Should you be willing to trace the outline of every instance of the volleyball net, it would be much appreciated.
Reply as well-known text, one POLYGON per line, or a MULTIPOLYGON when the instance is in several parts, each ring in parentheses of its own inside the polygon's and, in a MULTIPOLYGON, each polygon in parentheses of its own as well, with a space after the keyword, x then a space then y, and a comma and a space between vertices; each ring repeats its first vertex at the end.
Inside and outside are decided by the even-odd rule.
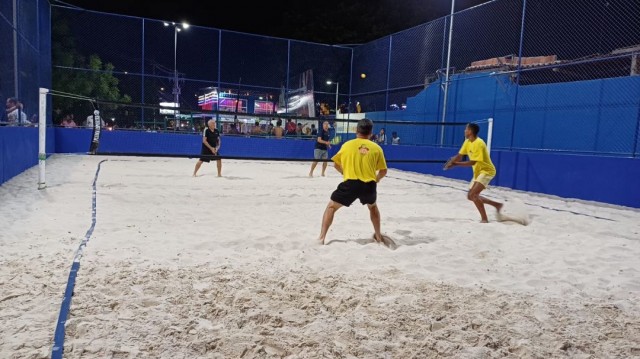
POLYGON ((477 122, 480 126, 482 136, 490 149, 492 137, 492 119, 482 119, 460 122, 442 122, 416 117, 400 112, 393 119, 389 116, 394 112, 363 114, 341 114, 337 116, 313 117, 269 111, 255 107, 252 112, 193 109, 144 104, 118 103, 41 89, 40 98, 40 163, 43 177, 46 157, 46 141, 55 140, 56 153, 74 153, 96 155, 193 158, 280 161, 330 161, 333 154, 337 153, 343 143, 357 137, 357 122, 366 116, 373 121, 374 127, 371 139, 382 146, 388 163, 417 163, 441 165, 457 150, 464 140, 464 128, 468 122, 477 122), (211 121, 220 134, 220 150, 217 156, 201 154, 203 134, 211 121), (327 133, 330 144, 327 159, 317 159, 313 154, 326 121, 328 125, 327 133), (47 139, 46 127, 54 127, 54 139, 47 139), (46 119, 48 112, 54 115, 52 121, 47 125, 46 119), (378 119, 375 115, 388 117, 378 119))

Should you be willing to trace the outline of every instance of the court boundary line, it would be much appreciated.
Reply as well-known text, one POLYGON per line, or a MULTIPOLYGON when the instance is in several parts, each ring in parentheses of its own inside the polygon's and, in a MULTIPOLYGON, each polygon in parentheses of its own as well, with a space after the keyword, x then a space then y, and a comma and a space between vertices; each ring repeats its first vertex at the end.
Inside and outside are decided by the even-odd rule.
POLYGON ((97 220, 97 182, 102 163, 109 160, 105 159, 99 162, 94 177, 92 185, 92 214, 91 225, 87 231, 84 238, 75 253, 61 305, 54 335, 54 341, 51 354, 51 359, 63 359, 65 333, 65 327, 70 310, 71 303, 74 292, 75 283, 77 274, 80 268, 80 262, 83 252, 93 233, 97 220))
MULTIPOLYGON (((612 219, 583 213, 574 211, 555 208, 536 204, 525 202, 523 201, 524 204, 529 206, 542 208, 543 209, 550 210, 558 212, 563 212, 572 214, 577 215, 584 216, 596 219, 609 221, 613 222, 617 222, 617 220, 612 219)), ((448 185, 444 185, 426 182, 419 181, 410 179, 401 178, 393 176, 385 176, 388 178, 393 179, 410 182, 418 184, 422 184, 431 186, 435 187, 448 188, 463 192, 467 192, 468 190, 448 185)))

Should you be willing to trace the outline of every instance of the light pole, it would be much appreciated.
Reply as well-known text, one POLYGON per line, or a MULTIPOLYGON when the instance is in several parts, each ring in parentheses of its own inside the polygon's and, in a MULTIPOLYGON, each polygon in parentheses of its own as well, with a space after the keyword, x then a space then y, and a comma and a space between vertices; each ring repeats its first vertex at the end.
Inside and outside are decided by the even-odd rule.
MULTIPOLYGON (((177 24, 174 22, 169 23, 164 21, 164 27, 173 26, 174 28, 174 72, 173 77, 174 85, 173 90, 174 100, 175 106, 179 108, 180 87, 179 86, 177 67, 177 34, 183 29, 187 30, 190 25, 184 22, 181 24, 177 24), (179 27, 181 25, 182 29, 179 27)), ((177 127, 177 121, 176 124, 177 127)))
MULTIPOLYGON (((339 86, 339 82, 335 82, 336 86, 335 105, 335 113, 337 119, 338 111, 338 104, 339 86)), ((331 84, 335 83, 330 80, 329 80, 325 83, 328 85, 333 85, 331 84)))

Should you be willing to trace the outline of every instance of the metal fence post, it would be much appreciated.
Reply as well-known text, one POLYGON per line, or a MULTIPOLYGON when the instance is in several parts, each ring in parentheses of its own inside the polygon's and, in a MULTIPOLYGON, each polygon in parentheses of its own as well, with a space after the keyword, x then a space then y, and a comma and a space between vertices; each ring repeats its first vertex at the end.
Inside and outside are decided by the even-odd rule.
POLYGON ((387 69, 386 90, 385 109, 385 121, 384 119, 385 125, 385 143, 386 145, 387 132, 386 128, 387 114, 389 110, 389 96, 390 80, 391 64, 391 60, 393 41, 393 36, 391 35, 390 34, 389 39, 388 58, 387 69))
POLYGON ((519 49, 518 56, 518 63, 516 71, 516 88, 515 93, 513 113, 512 120, 511 137, 510 144, 510 150, 513 150, 515 132, 517 111, 518 104, 519 88, 523 51, 523 46, 525 26, 526 10, 527 4, 527 0, 523 0, 522 16, 521 21, 521 28, 519 49))
POLYGON ((451 9, 449 30, 448 49, 447 59, 445 80, 444 95, 443 104, 442 121, 443 125, 441 129, 441 138, 440 145, 443 146, 444 144, 444 133, 445 135, 444 122, 446 121, 447 103, 448 99, 449 79, 449 75, 451 55, 452 44, 453 24, 455 8, 455 0, 452 0, 451 9))

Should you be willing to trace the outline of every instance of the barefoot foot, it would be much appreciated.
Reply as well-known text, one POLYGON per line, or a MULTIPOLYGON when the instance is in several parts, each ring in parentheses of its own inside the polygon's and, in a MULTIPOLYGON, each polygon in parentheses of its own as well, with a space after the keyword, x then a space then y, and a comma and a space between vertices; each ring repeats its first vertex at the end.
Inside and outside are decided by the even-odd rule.
POLYGON ((378 243, 384 244, 384 239, 383 241, 382 235, 376 235, 374 232, 373 237, 374 241, 376 241, 378 243))

